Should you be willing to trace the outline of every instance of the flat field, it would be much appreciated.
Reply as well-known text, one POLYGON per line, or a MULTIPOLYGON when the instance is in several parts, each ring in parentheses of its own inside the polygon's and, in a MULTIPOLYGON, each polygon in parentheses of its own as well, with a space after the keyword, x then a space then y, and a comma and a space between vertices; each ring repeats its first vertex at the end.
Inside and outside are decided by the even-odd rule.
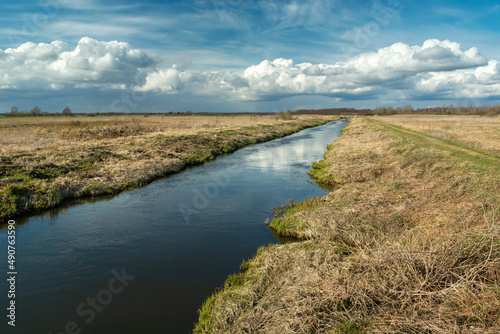
POLYGON ((0 222, 20 214, 37 211, 55 206, 64 199, 114 193, 145 184, 159 177, 180 171, 187 166, 201 163, 244 146, 284 136, 308 127, 324 124, 334 118, 303 116, 288 120, 274 116, 168 116, 52 117, 0 118, 0 222))
POLYGON ((500 117, 476 116, 437 116, 431 115, 427 116, 419 115, 415 116, 403 115, 397 115, 393 116, 384 116, 375 118, 386 123, 397 125, 429 135, 443 138, 467 144, 481 149, 494 151, 500 154, 500 117))

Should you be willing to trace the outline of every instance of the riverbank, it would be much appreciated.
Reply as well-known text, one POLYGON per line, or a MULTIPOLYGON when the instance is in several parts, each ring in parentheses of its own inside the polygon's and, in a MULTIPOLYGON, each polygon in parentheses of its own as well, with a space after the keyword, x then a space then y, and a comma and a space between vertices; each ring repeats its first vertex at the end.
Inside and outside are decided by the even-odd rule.
POLYGON ((201 164, 218 156, 232 152, 242 147, 286 136, 306 128, 322 125, 339 118, 325 117, 297 117, 292 120, 282 120, 275 116, 241 116, 213 117, 209 116, 171 117, 160 116, 146 117, 119 117, 34 118, 4 118, 0 120, 2 130, 0 158, 0 224, 19 215, 40 211, 57 206, 64 199, 113 194, 147 184, 161 177, 178 172, 190 166, 201 164))
POLYGON ((246 332, 269 333, 385 333, 389 332, 428 333, 498 333, 500 328, 500 157, 496 149, 483 149, 477 139, 460 141, 450 139, 453 128, 443 138, 413 131, 411 121, 401 127, 370 118, 355 117, 348 125, 339 139, 329 146, 324 160, 314 164, 311 175, 321 183, 336 187, 328 196, 290 205, 284 216, 271 221, 271 227, 278 235, 296 238, 297 242, 260 248, 255 257, 243 263, 241 273, 230 276, 222 288, 204 302, 194 333, 227 333, 246 332))

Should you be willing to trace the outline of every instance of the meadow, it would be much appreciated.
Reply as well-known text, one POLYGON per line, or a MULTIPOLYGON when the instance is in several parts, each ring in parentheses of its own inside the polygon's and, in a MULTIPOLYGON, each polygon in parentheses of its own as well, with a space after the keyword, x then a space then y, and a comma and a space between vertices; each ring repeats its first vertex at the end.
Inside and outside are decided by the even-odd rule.
POLYGON ((423 133, 431 136, 435 136, 459 142, 482 149, 489 150, 500 153, 500 117, 468 116, 464 115, 458 116, 428 115, 420 115, 416 116, 408 115, 396 115, 394 116, 383 116, 375 118, 386 123, 397 125, 405 128, 423 133))

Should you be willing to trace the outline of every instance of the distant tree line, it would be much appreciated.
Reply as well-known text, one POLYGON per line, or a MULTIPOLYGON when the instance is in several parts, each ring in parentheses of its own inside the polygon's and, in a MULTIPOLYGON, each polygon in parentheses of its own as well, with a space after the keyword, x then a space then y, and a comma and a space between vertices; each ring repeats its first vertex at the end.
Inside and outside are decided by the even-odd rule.
POLYGON ((406 105, 402 107, 383 106, 372 109, 338 108, 311 110, 302 109, 293 112, 293 114, 308 114, 331 115, 384 115, 407 114, 425 114, 448 115, 478 115, 493 116, 500 115, 500 105, 492 106, 471 106, 473 105, 463 106, 459 104, 456 106, 452 105, 439 107, 432 107, 415 109, 410 105, 406 105))
MULTIPOLYGON (((294 115, 384 115, 407 114, 425 114, 448 115, 478 115, 493 116, 500 115, 500 105, 492 106, 473 106, 471 105, 463 106, 459 103, 457 106, 451 105, 444 105, 441 107, 431 107, 415 109, 410 105, 406 105, 401 107, 383 106, 372 109, 338 108, 315 109, 315 110, 302 109, 294 111, 285 110, 278 113, 251 113, 247 112, 241 113, 194 113, 190 110, 173 112, 173 111, 162 113, 89 113, 85 116, 142 115, 163 115, 167 116, 172 115, 227 115, 264 115, 275 114, 278 118, 285 119, 292 119, 294 115)), ((5 116, 15 116, 19 117, 28 116, 75 116, 69 107, 65 107, 62 112, 50 113, 41 111, 40 107, 36 106, 29 110, 19 111, 18 106, 13 106, 10 113, 6 113, 5 116)))
POLYGON ((471 106, 473 105, 463 106, 459 104, 456 106, 451 105, 447 106, 445 105, 441 107, 428 108, 418 109, 414 112, 421 113, 431 113, 449 115, 478 115, 493 116, 500 115, 500 105, 492 106, 471 106))
POLYGON ((10 113, 6 113, 5 116, 23 117, 28 116, 73 116, 73 114, 70 108, 69 107, 65 107, 62 111, 61 113, 57 112, 55 114, 46 112, 42 112, 39 106, 36 106, 32 108, 29 112, 25 110, 20 112, 18 106, 13 106, 10 113))
POLYGON ((373 114, 382 115, 403 114, 409 114, 414 112, 414 108, 410 105, 406 105, 402 107, 397 107, 395 108, 391 106, 385 107, 377 107, 373 112, 373 114))

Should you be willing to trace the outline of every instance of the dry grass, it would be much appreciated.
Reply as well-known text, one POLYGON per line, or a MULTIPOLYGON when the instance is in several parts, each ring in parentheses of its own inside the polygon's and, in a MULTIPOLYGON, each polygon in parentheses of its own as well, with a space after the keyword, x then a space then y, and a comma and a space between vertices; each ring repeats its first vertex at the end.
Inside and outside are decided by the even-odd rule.
POLYGON ((147 117, 123 116, 119 117, 74 117, 0 118, 0 219, 10 218, 18 214, 52 207, 67 198, 113 193, 147 183, 159 177, 177 172, 187 166, 202 163, 218 155, 234 151, 240 147, 286 135, 307 127, 327 123, 328 117, 302 117, 292 120, 280 120, 273 116, 194 116, 176 117, 154 116, 147 117))
POLYGON ((263 124, 269 125, 283 123, 274 116, 175 116, 171 117, 159 116, 140 117, 136 116, 105 116, 101 117, 37 117, 15 118, 0 118, 0 154, 13 154, 29 151, 48 149, 61 146, 70 146, 84 144, 108 143, 124 138, 142 136, 153 136, 158 134, 170 136, 180 136, 191 135, 208 130, 231 129, 236 130, 241 127, 263 124))
POLYGON ((77 153, 91 152, 97 148, 113 148, 116 153, 144 162, 144 152, 138 147, 149 146, 147 142, 156 136, 192 136, 209 130, 238 129, 245 126, 265 124, 279 124, 274 117, 213 117, 209 116, 173 117, 158 116, 148 117, 122 116, 120 117, 76 117, 72 118, 58 117, 0 118, 0 159, 9 159, 14 164, 20 164, 29 168, 47 164, 64 164, 77 157, 77 153))
POLYGON ((449 139, 467 144, 482 149, 500 152, 500 116, 491 117, 483 116, 446 116, 420 115, 416 116, 402 115, 395 115, 393 116, 383 116, 375 118, 387 123, 397 125, 433 136, 449 139))
POLYGON ((315 165, 314 175, 322 182, 340 186, 327 196, 293 204, 283 218, 273 220, 271 226, 279 235, 295 237, 304 241, 260 249, 256 257, 244 265, 246 271, 230 278, 223 289, 204 303, 195 332, 206 333, 499 333, 500 327, 500 157, 494 153, 413 132, 369 119, 354 118, 345 130, 343 136, 331 146, 323 161, 315 165))

